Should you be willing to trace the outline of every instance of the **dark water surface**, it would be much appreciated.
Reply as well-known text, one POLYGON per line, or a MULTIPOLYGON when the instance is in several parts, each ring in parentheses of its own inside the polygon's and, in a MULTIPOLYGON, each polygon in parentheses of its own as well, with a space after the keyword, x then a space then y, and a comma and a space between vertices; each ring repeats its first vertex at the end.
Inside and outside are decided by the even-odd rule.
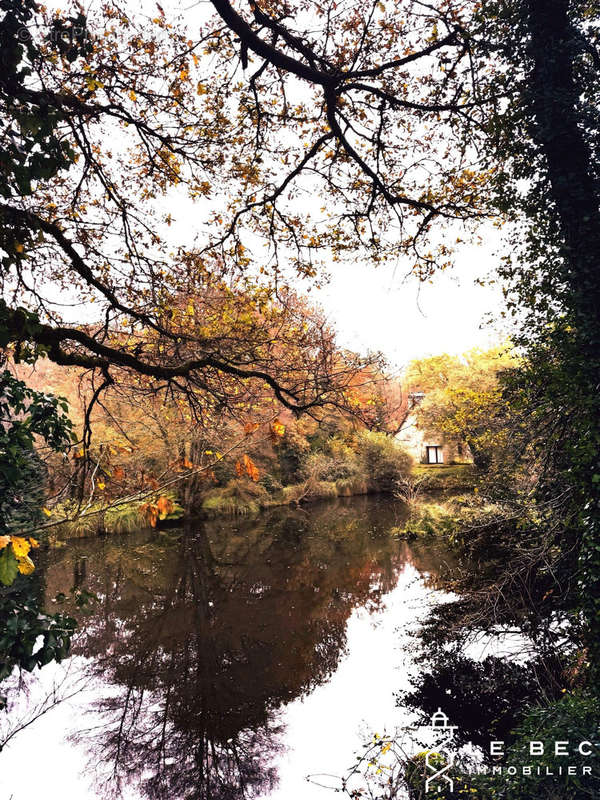
POLYGON ((337 501, 300 510, 281 509, 252 521, 226 520, 194 523, 183 530, 72 542, 51 554, 39 568, 48 608, 53 608, 52 598, 76 585, 99 596, 86 612, 74 611, 81 623, 68 663, 49 665, 25 681, 26 694, 9 691, 10 710, 0 723, 2 736, 15 732, 3 751, 0 772, 0 800, 100 800, 119 797, 151 800, 262 798, 293 800, 333 797, 332 792, 304 779, 306 775, 340 775, 346 770, 363 738, 408 722, 407 711, 395 707, 394 693, 407 687, 409 674, 416 674, 414 632, 436 597, 436 577, 445 571, 450 557, 432 544, 409 545, 394 538, 393 530, 407 516, 404 506, 381 496, 337 501))

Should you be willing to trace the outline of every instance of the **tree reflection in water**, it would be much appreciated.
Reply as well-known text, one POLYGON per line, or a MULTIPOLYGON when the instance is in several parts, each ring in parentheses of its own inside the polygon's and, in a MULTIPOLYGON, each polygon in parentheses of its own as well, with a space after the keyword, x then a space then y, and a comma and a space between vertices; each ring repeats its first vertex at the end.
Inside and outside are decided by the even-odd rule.
MULTIPOLYGON (((345 652, 347 620, 355 606, 378 609, 413 554, 388 533, 404 514, 402 505, 364 497, 364 501, 312 507, 310 512, 283 510, 250 522, 224 521, 199 523, 180 531, 131 540, 106 540, 87 553, 86 588, 98 594, 100 601, 84 624, 75 649, 91 658, 91 668, 99 680, 112 686, 98 703, 104 724, 81 734, 106 793, 118 796, 128 783, 153 800, 247 798, 266 794, 276 781, 275 756, 281 749, 280 707, 326 681, 345 652)), ((435 558, 428 550, 417 559, 419 571, 436 572, 435 558)), ((78 560, 73 553, 48 571, 57 575, 78 560)))

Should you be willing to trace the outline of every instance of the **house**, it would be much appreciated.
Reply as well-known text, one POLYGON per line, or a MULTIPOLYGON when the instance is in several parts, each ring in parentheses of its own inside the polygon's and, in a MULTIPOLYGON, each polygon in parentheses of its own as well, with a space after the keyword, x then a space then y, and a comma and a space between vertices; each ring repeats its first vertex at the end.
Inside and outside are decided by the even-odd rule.
POLYGON ((415 410, 425 397, 425 393, 418 391, 408 393, 408 408, 404 422, 395 437, 405 450, 411 454, 417 463, 426 464, 441 464, 472 463, 473 459, 467 443, 435 430, 428 430, 420 427, 418 417, 415 410))

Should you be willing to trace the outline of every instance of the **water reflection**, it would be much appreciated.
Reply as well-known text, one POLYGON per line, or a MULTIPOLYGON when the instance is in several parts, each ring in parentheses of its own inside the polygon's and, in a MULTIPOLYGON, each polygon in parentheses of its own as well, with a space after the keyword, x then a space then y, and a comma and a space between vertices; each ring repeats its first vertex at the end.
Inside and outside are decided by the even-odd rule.
POLYGON ((99 600, 84 620, 73 651, 86 656, 95 684, 104 687, 95 701, 93 728, 76 736, 94 766, 101 795, 118 795, 134 785, 135 795, 156 800, 221 800, 265 796, 277 782, 276 764, 282 741, 281 708, 328 680, 346 651, 347 622, 354 608, 379 609, 407 563, 434 577, 445 558, 429 549, 412 550, 389 535, 406 513, 401 505, 380 499, 364 498, 309 509, 279 511, 248 522, 219 521, 196 524, 176 532, 83 542, 54 554, 46 569, 47 596, 51 597, 73 583, 97 594, 99 600))

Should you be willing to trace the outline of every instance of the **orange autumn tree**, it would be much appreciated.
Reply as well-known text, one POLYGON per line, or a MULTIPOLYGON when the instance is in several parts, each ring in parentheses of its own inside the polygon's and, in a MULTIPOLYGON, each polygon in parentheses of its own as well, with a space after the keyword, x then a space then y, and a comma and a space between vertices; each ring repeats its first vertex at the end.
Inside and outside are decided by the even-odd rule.
POLYGON ((278 378, 248 358, 223 351, 221 338, 193 334, 165 321, 165 305, 173 294, 202 295, 208 278, 227 281, 239 274, 271 276, 278 288, 293 273, 314 277, 322 260, 339 259, 360 249, 375 260, 408 254, 421 275, 448 261, 449 248, 428 237, 436 220, 464 225, 487 214, 485 191, 488 174, 478 168, 477 143, 490 102, 471 58, 466 9, 447 0, 430 5, 411 3, 398 7, 375 1, 367 9, 355 3, 241 4, 213 0, 210 14, 195 8, 182 20, 159 9, 152 20, 109 2, 90 9, 90 14, 55 12, 13 0, 5 4, 5 27, 19 34, 5 43, 7 73, 0 96, 4 135, 12 141, 2 165, 1 243, 6 254, 3 273, 14 294, 2 306, 1 323, 18 356, 44 353, 58 363, 95 370, 109 385, 115 369, 138 374, 185 394, 216 373, 242 380, 256 378, 268 384, 284 405, 299 411, 327 401, 336 376, 328 373, 307 385, 286 375, 278 378), (141 329, 152 331, 164 349, 138 352, 131 343, 141 329), (84 305, 79 318, 93 320, 84 327, 63 314, 64 302, 84 305))
MULTIPOLYGON (((152 524, 182 510, 164 492, 176 493, 184 507, 189 510, 215 482, 215 471, 224 481, 238 463, 236 473, 257 482, 272 447, 285 433, 286 425, 279 416, 284 409, 267 382, 259 379, 243 380, 236 375, 206 374, 202 385, 179 392, 166 382, 160 385, 145 376, 114 369, 113 382, 103 388, 92 371, 70 371, 64 376, 59 366, 51 370, 45 361, 32 368, 20 367, 20 375, 28 381, 67 395, 78 431, 83 430, 84 443, 74 448, 68 460, 56 458, 51 473, 51 493, 61 506, 47 524, 54 525, 65 516, 96 515, 125 501, 143 501, 147 517, 152 524), (255 462, 257 447, 264 454, 255 462)), ((363 359, 336 346, 335 333, 319 311, 290 291, 248 290, 249 281, 243 281, 243 288, 212 284, 200 295, 173 295, 165 301, 163 325, 189 338, 178 346, 180 354, 194 336, 219 339, 221 351, 244 357, 300 387, 335 373, 335 384, 330 385, 328 405, 332 414, 348 414, 362 422, 371 412, 370 406, 350 402, 349 391, 359 376, 363 390, 368 380, 382 380, 378 355, 363 359)), ((170 362, 175 356, 166 343, 152 331, 141 329, 133 334, 110 330, 106 341, 127 348, 145 358, 156 356, 170 362)), ((315 417, 318 406, 304 412, 315 417)))

